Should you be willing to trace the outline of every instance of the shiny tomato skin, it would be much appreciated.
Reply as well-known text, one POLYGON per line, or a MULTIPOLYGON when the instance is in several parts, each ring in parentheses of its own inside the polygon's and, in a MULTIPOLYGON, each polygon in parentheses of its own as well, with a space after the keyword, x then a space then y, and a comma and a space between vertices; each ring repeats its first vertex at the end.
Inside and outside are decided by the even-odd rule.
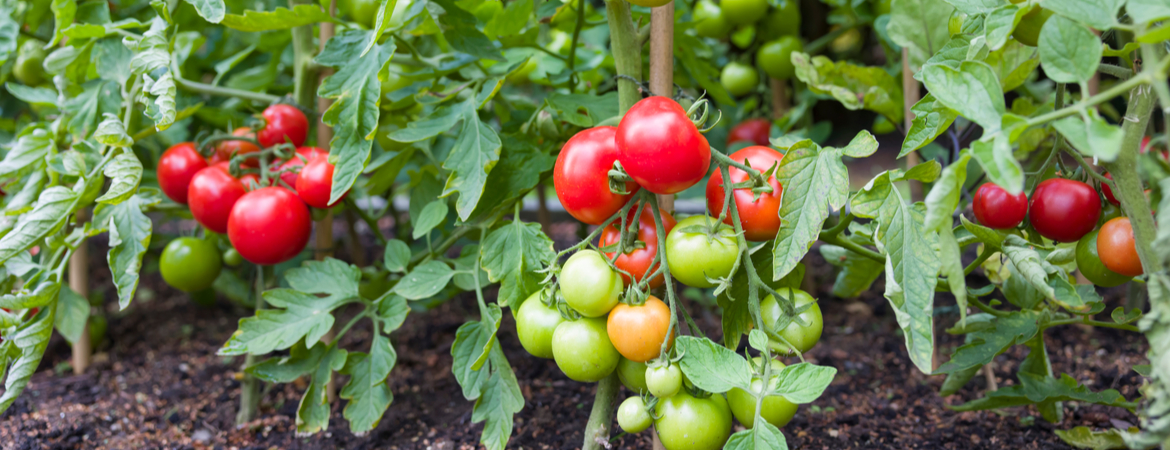
POLYGON ((556 308, 545 305, 541 299, 542 291, 538 291, 526 299, 520 307, 516 317, 517 335, 523 347, 532 355, 541 358, 549 359, 553 358, 552 347, 552 340, 555 330, 564 320, 556 308))
POLYGON ((683 376, 678 364, 673 364, 663 365, 652 367, 647 367, 645 374, 645 379, 648 392, 652 395, 661 399, 672 397, 682 389, 683 383, 683 376))
POLYGON ((619 156, 615 141, 617 128, 610 126, 600 126, 581 131, 568 140, 562 148, 555 163, 553 175, 556 194, 567 212, 575 218, 587 224, 600 225, 624 206, 639 188, 634 182, 626 182, 626 195, 614 194, 609 187, 608 173, 619 156))
POLYGON ((292 168, 297 168, 292 171, 286 171, 280 175, 282 181, 291 188, 295 189, 300 170, 307 162, 311 161, 318 156, 323 156, 328 157, 329 151, 316 147, 299 147, 296 151, 296 155, 281 163, 277 166, 276 170, 284 170, 292 168))
POLYGON ((185 292, 194 292, 210 288, 222 269, 222 257, 214 241, 189 237, 182 237, 173 240, 165 247, 161 255, 159 264, 161 276, 168 285, 185 292))
POLYGON ((1087 184, 1073 180, 1054 178, 1040 183, 1034 191, 1030 203, 1028 216, 1031 224, 1040 235, 1057 242, 1075 242, 1095 228, 1102 206, 1098 192, 1087 184))
POLYGON ((641 100, 628 110, 619 124, 616 134, 618 158, 625 170, 637 184, 656 194, 673 194, 684 190, 700 181, 707 174, 711 157, 709 144, 679 104, 667 97, 655 96, 641 100))
MULTIPOLYGON (((242 141, 228 140, 217 143, 216 150, 216 155, 220 161, 229 161, 233 153, 243 154, 258 152, 261 149, 251 142, 242 141)), ((255 139, 256 135, 250 127, 239 127, 231 133, 235 136, 246 137, 255 139)), ((255 163, 255 159, 247 159, 248 164, 255 163)))
POLYGON ((645 404, 642 398, 638 396, 632 396, 623 401, 618 410, 617 415, 617 421, 622 430, 628 433, 639 433, 650 427, 652 423, 652 419, 646 409, 645 404))
POLYGON ((727 143, 729 145, 736 142, 746 141, 762 146, 770 145, 770 133, 772 122, 766 119, 759 118, 746 120, 733 127, 729 133, 727 143))
POLYGON ((193 142, 184 142, 175 145, 166 150, 159 159, 157 167, 157 175, 160 188, 169 199, 181 204, 187 204, 188 188, 192 179, 196 173, 209 166, 207 162, 198 152, 193 142))
POLYGON ((227 162, 222 162, 202 169, 193 176, 189 185, 187 198, 189 207, 195 219, 205 227, 217 233, 226 233, 228 229, 228 220, 233 207, 238 200, 246 194, 247 190, 244 183, 230 175, 227 162))
POLYGON ((1132 277, 1121 275, 1107 268, 1100 259, 1097 240, 1100 230, 1094 230, 1078 240, 1075 259, 1078 272, 1094 285, 1105 287, 1112 287, 1119 286, 1129 281, 1132 277))
POLYGON ((1017 227, 1024 219, 1028 210, 1028 200, 1026 194, 1022 192, 1013 196, 1001 187, 993 183, 985 183, 977 189, 973 199, 973 205, 974 215, 980 224, 995 229, 1009 229, 1017 227))
POLYGON ((275 104, 265 109, 262 114, 266 126, 257 132, 257 141, 264 147, 270 147, 291 141, 292 145, 298 147, 302 145, 307 137, 308 121, 304 113, 295 107, 287 104, 275 104))
MULTIPOLYGON (((812 302, 814 304, 798 316, 809 325, 805 327, 794 321, 778 333, 801 353, 808 352, 819 340, 823 331, 823 315, 815 299, 805 291, 793 289, 791 290, 792 300, 797 308, 812 302)), ((760 302, 760 310, 765 327, 772 328, 784 313, 777 299, 773 295, 769 295, 760 302)), ((772 341, 771 345, 773 349, 783 354, 791 354, 792 348, 780 341, 772 341)), ((782 288, 779 293, 787 297, 790 291, 782 288)))
MULTIPOLYGON (((1111 187, 1107 184, 1101 183, 1101 191, 1104 196, 1108 202, 1114 204, 1112 205, 1120 206, 1120 202, 1115 196, 1111 187)), ((1112 181, 1113 177, 1107 172, 1104 176, 1112 181)))
POLYGON ((710 282, 707 278, 715 279, 724 278, 730 275, 740 254, 737 238, 732 227, 707 215, 697 215, 680 220, 668 235, 666 241, 666 253, 669 267, 673 278, 686 285, 701 288, 714 288, 717 283, 710 282), (713 233, 709 236, 708 231, 714 227, 713 233))
POLYGON ((552 348, 554 359, 560 369, 571 379, 582 382, 596 382, 606 377, 615 370, 621 357, 610 341, 606 332, 606 320, 602 318, 582 318, 575 321, 566 321, 557 326, 552 338, 552 348))
POLYGON ((1101 226, 1097 239, 1097 252, 1101 262, 1106 268, 1118 274, 1132 277, 1142 275, 1144 271, 1136 249, 1132 226, 1129 218, 1123 216, 1113 219, 1101 226))
MULTIPOLYGON (((767 180, 774 192, 759 195, 759 199, 753 199, 754 195, 751 189, 735 189, 732 200, 736 206, 742 223, 745 239, 752 241, 767 241, 775 238, 781 224, 779 217, 783 188, 774 175, 767 180)), ((753 168, 763 172, 769 170, 773 164, 778 164, 784 155, 768 147, 760 146, 752 146, 740 150, 729 156, 734 160, 748 163, 753 168)), ((712 216, 717 217, 722 213, 725 193, 722 172, 717 170, 709 179, 706 188, 706 196, 707 206, 712 216)), ((737 168, 729 167, 729 174, 733 183, 738 183, 749 179, 748 174, 737 168)), ((727 214, 724 222, 734 226, 731 215, 727 214)))
MULTIPOLYGON (((658 250, 658 236, 654 220, 653 212, 648 207, 643 207, 639 222, 638 240, 644 242, 644 247, 635 249, 631 251, 624 251, 614 262, 614 266, 630 274, 634 281, 640 282, 647 274, 655 272, 659 266, 660 262, 651 267, 654 258, 658 250)), ((621 221, 619 220, 604 229, 599 242, 599 247, 605 247, 611 244, 616 244, 620 239, 620 231, 621 221)), ((667 235, 672 230, 676 223, 675 219, 668 213, 660 209, 664 231, 667 235)), ((649 282, 649 288, 655 288, 664 284, 664 276, 660 275, 649 282)), ((623 283, 628 286, 631 282, 627 275, 622 274, 623 283)), ((616 251, 615 247, 615 251, 605 252, 606 257, 612 259, 616 251)), ((637 207, 630 209, 630 216, 636 213, 637 207)))
POLYGON ((621 358, 618 363, 617 370, 621 383, 628 389, 639 394, 648 392, 646 377, 647 367, 645 363, 640 363, 621 358))
POLYGON ((723 448, 732 430, 732 414, 727 402, 722 394, 713 394, 706 398, 695 398, 684 390, 669 398, 659 400, 655 408, 655 428, 664 447, 668 450, 715 450, 723 448))
POLYGON ((327 157, 317 156, 303 167, 296 183, 296 190, 301 199, 310 206, 321 209, 333 207, 343 199, 345 195, 332 203, 329 202, 331 193, 334 165, 328 162, 327 157))
POLYGON ((305 248, 311 232, 311 218, 308 208, 296 195, 289 190, 277 187, 264 187, 244 195, 232 209, 228 224, 227 234, 232 245, 244 259, 256 264, 265 265, 277 264, 293 258, 305 248))
POLYGON ((591 248, 574 253, 564 265, 558 277, 562 295, 568 305, 583 316, 592 318, 606 316, 619 301, 623 290, 622 278, 609 265, 601 254, 591 248))
POLYGON ((607 321, 607 332, 611 342, 623 357, 631 361, 644 363, 659 356, 662 343, 666 339, 670 323, 670 309, 662 300, 650 295, 643 305, 635 306, 624 304, 618 304, 610 311, 607 321))

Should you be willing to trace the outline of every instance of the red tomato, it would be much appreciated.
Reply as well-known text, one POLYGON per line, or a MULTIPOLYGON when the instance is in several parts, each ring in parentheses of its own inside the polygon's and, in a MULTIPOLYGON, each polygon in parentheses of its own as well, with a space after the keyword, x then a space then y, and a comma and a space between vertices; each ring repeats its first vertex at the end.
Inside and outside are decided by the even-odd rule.
POLYGON ((332 186, 332 180, 335 166, 328 162, 327 155, 323 156, 319 155, 306 164, 301 171, 295 186, 297 194, 309 206, 322 209, 332 207, 342 200, 344 196, 333 203, 329 203, 332 186))
MULTIPOLYGON (((228 141, 223 141, 217 144, 216 151, 217 156, 220 160, 229 161, 233 153, 244 154, 248 153, 259 152, 260 148, 250 142, 230 140, 228 141)), ((252 138, 256 137, 251 128, 247 127, 240 127, 233 131, 231 135, 252 138)), ((252 163, 256 159, 248 159, 247 162, 252 163)))
POLYGON ((223 233, 227 231, 229 216, 235 203, 247 193, 245 183, 231 176, 228 169, 228 163, 224 162, 202 169, 192 177, 188 190, 188 203, 193 216, 198 222, 214 232, 223 233))
MULTIPOLYGON (((775 238, 781 224, 778 212, 780 208, 783 189, 773 174, 768 180, 773 192, 760 195, 759 199, 753 199, 754 195, 750 188, 736 189, 733 193, 733 199, 740 217, 746 239, 753 241, 767 241, 775 238)), ((732 159, 743 162, 760 171, 767 171, 775 164, 779 163, 783 155, 769 147, 759 146, 750 146, 729 155, 732 159)), ((706 191, 707 206, 712 215, 717 216, 722 213, 725 194, 722 172, 717 170, 708 180, 706 191)), ((738 183, 749 179, 748 174, 740 169, 730 166, 729 173, 733 183, 738 183)), ((728 214, 724 222, 733 225, 732 217, 728 214)))
POLYGON ((1132 277, 1142 275, 1144 270, 1137 252, 1130 220, 1126 217, 1119 217, 1110 220, 1103 225, 1098 233, 1096 245, 1099 258, 1106 268, 1119 274, 1132 277))
POLYGON ((1028 200, 1026 194, 1022 192, 1013 196, 1001 187, 993 183, 984 183, 977 190, 974 196, 973 203, 974 214, 979 223, 994 229, 1009 229, 1017 227, 1024 219, 1028 210, 1028 200))
POLYGON ((285 172, 281 174, 281 180, 290 187, 295 189, 297 183, 299 168, 305 166, 307 161, 311 161, 316 157, 320 155, 328 156, 329 152, 323 149, 316 147, 301 147, 296 150, 297 155, 282 163, 274 167, 274 171, 279 171, 291 168, 298 168, 293 171, 285 172))
POLYGON ((770 145, 770 131, 772 123, 769 120, 760 118, 746 120, 733 127, 729 133, 727 145, 730 145, 735 142, 746 141, 755 143, 756 145, 765 146, 770 145))
MULTIPOLYGON (((1108 184, 1101 183, 1102 192, 1106 200, 1115 205, 1119 206, 1120 204, 1119 200, 1115 198, 1112 188, 1111 189, 1108 184)), ((1112 175, 1106 172, 1105 178, 1112 180, 1112 175)))
POLYGON ((308 122, 305 114, 292 105, 284 104, 275 104, 265 109, 262 114, 266 124, 257 134, 258 142, 264 147, 269 147, 291 141, 292 145, 299 147, 303 144, 307 136, 308 122))
POLYGON ((1094 229, 1102 208, 1099 194, 1090 185, 1077 181, 1058 178, 1042 181, 1034 191, 1030 202, 1029 221, 1040 235, 1058 242, 1075 242, 1094 229))
POLYGON ((575 218, 587 224, 600 225, 623 207, 639 188, 634 182, 626 182, 627 195, 619 195, 612 192, 609 187, 608 173, 617 157, 618 153, 615 143, 616 126, 600 126, 581 131, 568 140, 559 153, 554 168, 554 186, 558 198, 566 210, 575 218))
POLYGON ((627 173, 642 187, 656 194, 673 194, 684 190, 700 181, 707 173, 710 163, 710 147, 706 139, 698 130, 680 105, 667 97, 655 96, 641 100, 628 110, 620 122, 616 132, 616 144, 618 151, 618 158, 627 173))
MULTIPOLYGON (((637 240, 644 243, 644 247, 625 252, 616 259, 614 266, 632 275, 636 281, 640 281, 649 273, 655 272, 661 263, 650 266, 658 250, 658 236, 654 221, 653 212, 647 207, 643 207, 639 222, 637 240)), ((599 243, 599 247, 605 247, 611 244, 616 244, 620 238, 620 221, 615 221, 602 232, 599 243)), ((676 224, 675 219, 667 212, 660 210, 663 222, 664 232, 668 234, 676 224)), ((664 276, 660 275, 649 282, 649 288, 655 288, 662 285, 664 281, 664 276)), ((622 274, 623 282, 627 285, 632 282, 628 276, 622 274)), ((628 220, 632 220, 637 207, 633 207, 629 212, 630 216, 628 220)), ((615 252, 606 252, 607 257, 612 259, 615 252)))
POLYGON ((184 142, 175 145, 166 150, 160 158, 157 167, 157 174, 160 187, 167 197, 180 204, 187 204, 188 187, 193 176, 199 171, 207 167, 208 163, 198 152, 193 142, 184 142))
POLYGON ((256 264, 267 265, 277 264, 293 258, 305 248, 311 232, 311 218, 308 208, 295 194, 286 189, 275 187, 265 187, 244 195, 232 209, 228 222, 227 233, 232 246, 247 260, 256 264))
MULTIPOLYGON (((1142 140, 1140 146, 1140 153, 1147 153, 1149 150, 1149 146, 1151 139, 1149 136, 1145 136, 1142 140)), ((1170 160, 1170 150, 1163 148, 1160 152, 1162 159, 1166 160, 1170 160)))

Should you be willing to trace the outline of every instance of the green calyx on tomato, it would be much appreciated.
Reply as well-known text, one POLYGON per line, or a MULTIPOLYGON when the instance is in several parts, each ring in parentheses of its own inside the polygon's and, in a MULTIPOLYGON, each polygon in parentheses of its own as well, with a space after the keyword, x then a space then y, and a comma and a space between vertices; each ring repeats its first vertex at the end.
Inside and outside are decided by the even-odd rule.
POLYGON ((1111 271, 1103 264, 1099 256, 1097 241, 1099 230, 1093 230, 1078 241, 1076 248, 1076 258, 1077 268, 1084 277, 1095 285, 1105 287, 1114 287, 1125 283, 1132 278, 1111 271))
POLYGON ((791 54, 803 51, 803 45, 799 38, 792 36, 784 36, 762 45, 756 55, 756 61, 769 77, 784 80, 792 78, 795 74, 795 68, 791 60, 791 54))
POLYGON ((678 365, 674 364, 664 365, 651 367, 647 367, 645 377, 647 388, 652 395, 661 399, 672 397, 681 391, 683 378, 682 373, 678 365))
POLYGON ((541 300, 546 291, 538 291, 527 298, 520 307, 516 319, 516 327, 520 342, 525 349, 534 356, 547 359, 553 359, 552 343, 554 331, 564 320, 557 309, 544 304, 541 300))
POLYGON ((759 78, 758 71, 753 67, 746 64, 735 62, 731 62, 724 67, 721 73, 720 81, 724 88, 732 95, 737 97, 746 95, 754 91, 759 82, 759 78))
POLYGON ((617 420, 619 425, 625 432, 633 434, 641 432, 649 428, 652 423, 652 419, 647 410, 645 403, 641 397, 635 396, 627 398, 619 407, 617 414, 617 420))
POLYGON ((207 240, 190 237, 183 237, 172 240, 164 249, 160 259, 160 270, 163 278, 170 286, 185 292, 194 292, 209 288, 218 276, 222 268, 222 258, 214 242, 207 240))
POLYGON ((610 341, 606 329, 606 320, 602 318, 582 318, 575 321, 566 321, 557 326, 552 339, 552 348, 554 359, 558 367, 571 379, 582 382, 596 382, 606 377, 615 370, 621 357, 617 350, 610 341))
MULTIPOLYGON (((799 314, 799 318, 805 322, 807 326, 802 325, 794 320, 785 328, 777 333, 790 343, 795 349, 801 353, 807 352, 818 342, 823 330, 823 317, 820 309, 815 300, 807 293, 801 290, 791 289, 782 289, 778 291, 783 295, 788 295, 791 291, 791 299, 798 311, 805 305, 810 305, 805 311, 799 314)), ((773 296, 769 295, 759 304, 765 327, 773 329, 783 314, 781 306, 773 296)), ((780 353, 791 353, 791 349, 781 342, 772 341, 771 346, 780 353)))
POLYGON ((666 241, 667 260, 672 276, 684 284, 695 287, 704 288, 712 288, 717 284, 708 280, 729 277, 740 252, 734 230, 726 224, 706 215, 697 215, 681 220, 668 235, 666 241))
POLYGON ((685 390, 671 397, 661 400, 655 405, 655 428, 664 447, 668 450, 715 450, 723 448, 731 432, 732 424, 732 415, 726 399, 720 393, 703 398, 694 397, 685 390))
POLYGON ((603 317, 618 304, 624 286, 620 275, 612 269, 601 254, 593 250, 583 250, 574 254, 565 264, 558 277, 561 292, 569 306, 585 317, 603 317))
MULTIPOLYGON (((751 384, 752 394, 740 388, 734 388, 727 392, 727 399, 734 417, 747 428, 753 428, 755 422, 756 402, 756 396, 762 392, 763 382, 759 375, 754 375, 751 384)), ((761 406, 760 415, 767 422, 779 428, 787 424, 794 416, 799 407, 778 394, 764 399, 761 406)), ((785 366, 781 361, 771 360, 771 389, 775 389, 780 384, 779 373, 785 366)), ((762 357, 757 357, 752 359, 755 365, 760 366, 763 362, 762 357)))

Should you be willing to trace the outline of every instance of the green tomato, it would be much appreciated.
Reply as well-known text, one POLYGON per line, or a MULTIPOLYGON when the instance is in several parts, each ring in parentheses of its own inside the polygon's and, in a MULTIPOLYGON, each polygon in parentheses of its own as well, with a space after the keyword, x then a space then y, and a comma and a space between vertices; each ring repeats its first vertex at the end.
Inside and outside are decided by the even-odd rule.
POLYGON ((619 274, 610 267, 602 255, 594 250, 583 250, 574 254, 565 264, 558 278, 562 294, 569 306, 586 317, 600 317, 606 315, 618 302, 623 289, 623 283, 619 274))
POLYGON ((721 394, 715 394, 705 398, 696 398, 684 391, 672 397, 660 400, 655 407, 655 428, 664 447, 668 450, 716 450, 722 448, 730 435, 732 424, 732 415, 727 402, 721 394))
POLYGON ((1104 287, 1114 287, 1128 282, 1131 278, 1117 273, 1107 268, 1101 261, 1098 255, 1097 240, 1099 229, 1095 229, 1081 238, 1078 242, 1076 249, 1076 258, 1077 267, 1081 274, 1093 284, 1104 287))
POLYGON ((630 360, 623 357, 619 362, 617 369, 620 381, 628 389, 636 393, 642 394, 648 392, 646 380, 646 364, 630 360))
POLYGON ((173 240, 165 247, 161 256, 160 267, 162 276, 169 285, 185 292, 194 292, 209 288, 222 270, 222 256, 212 241, 188 237, 184 237, 173 240))
POLYGON ((1098 221, 1098 225, 1101 225, 1115 218, 1123 216, 1120 207, 1109 202, 1103 202, 1101 216, 1098 221))
POLYGON ((724 88, 732 95, 737 97, 745 95, 754 91, 759 82, 759 77, 758 72, 754 67, 744 64, 736 62, 731 62, 724 67, 721 73, 720 80, 724 88))
POLYGON ((233 248, 229 248, 229 249, 223 252, 222 257, 223 262, 227 265, 233 267, 239 266, 243 261, 242 255, 238 251, 233 248))
POLYGON ((693 14, 694 27, 698 36, 718 39, 722 39, 726 37, 734 26, 724 18, 720 7, 714 3, 708 0, 700 0, 696 5, 693 14))
POLYGON ((560 369, 571 379, 582 382, 595 382, 604 378, 614 371, 620 359, 620 355, 608 338, 605 318, 583 318, 575 321, 565 321, 556 328, 552 340, 552 348, 555 361, 560 369))
POLYGON ((28 39, 20 46, 16 60, 12 70, 15 78, 23 84, 30 86, 37 86, 44 82, 44 77, 45 71, 43 67, 43 62, 46 56, 46 51, 42 48, 45 44, 39 40, 35 39, 28 39))
POLYGON ((666 252, 669 268, 673 277, 686 285, 702 288, 713 288, 716 284, 709 282, 706 277, 719 278, 729 276, 740 253, 734 230, 729 226, 707 215, 696 215, 679 221, 668 235, 666 241, 666 252), (708 236, 708 232, 712 228, 716 228, 712 236, 708 236))
POLYGON ((767 0, 721 0, 721 9, 726 20, 733 25, 743 25, 752 24, 764 17, 768 10, 769 6, 767 0))
MULTIPOLYGON (((753 394, 739 388, 734 388, 727 392, 727 399, 734 417, 747 428, 752 428, 754 424, 756 407, 756 399, 753 393, 757 395, 761 392, 763 385, 762 379, 757 375, 752 378, 751 387, 753 394)), ((787 424, 794 416, 797 410, 797 405, 780 396, 769 396, 763 400, 760 413, 764 420, 779 428, 787 424)), ((771 388, 774 389, 779 385, 780 381, 778 374, 785 366, 781 361, 771 360, 771 371, 772 377, 771 388)), ((752 359, 757 365, 762 364, 762 358, 758 357, 752 359)))
POLYGON ((1042 8, 1039 6, 1035 6, 1028 13, 1024 15, 1014 30, 1013 37, 1019 42, 1025 45, 1035 47, 1037 46, 1040 33, 1043 26, 1053 13, 1049 10, 1042 8))
POLYGON ((527 298, 520 307, 516 319, 516 327, 520 342, 527 351, 534 356, 549 359, 553 358, 552 340, 555 331, 564 320, 556 308, 547 306, 541 301, 542 291, 538 291, 527 298))
POLYGON ((791 59, 791 54, 803 51, 803 45, 799 38, 792 36, 785 36, 765 44, 757 51, 756 61, 769 77, 784 80, 792 78, 796 72, 791 59))
POLYGON ((649 428, 652 423, 652 419, 647 410, 644 402, 642 398, 637 396, 626 398, 619 407, 617 414, 617 420, 619 425, 625 432, 633 434, 641 432, 649 428))
MULTIPOLYGON (((792 294, 794 302, 797 307, 810 303, 814 303, 811 307, 798 316, 810 325, 806 327, 793 321, 779 334, 796 348, 799 352, 804 353, 808 351, 818 342, 823 330, 823 318, 820 308, 809 294, 803 291, 793 289, 792 294)), ((761 314, 766 327, 773 328, 783 313, 778 301, 770 294, 760 304, 761 314)), ((773 348, 782 353, 790 353, 790 349, 781 342, 772 342, 773 348)), ((788 295, 788 289, 777 290, 783 295, 788 295)))
POLYGON ((799 4, 799 0, 780 0, 778 6, 772 10, 764 20, 764 24, 760 26, 761 30, 761 38, 766 41, 771 41, 779 38, 782 36, 800 36, 801 18, 799 4))
POLYGON ((682 386, 682 374, 680 368, 675 364, 671 364, 667 366, 648 367, 645 373, 645 379, 648 391, 653 395, 661 399, 669 398, 679 393, 682 386))
POLYGON ((338 0, 337 8, 352 20, 368 28, 372 28, 376 20, 378 9, 381 5, 381 0, 338 0))

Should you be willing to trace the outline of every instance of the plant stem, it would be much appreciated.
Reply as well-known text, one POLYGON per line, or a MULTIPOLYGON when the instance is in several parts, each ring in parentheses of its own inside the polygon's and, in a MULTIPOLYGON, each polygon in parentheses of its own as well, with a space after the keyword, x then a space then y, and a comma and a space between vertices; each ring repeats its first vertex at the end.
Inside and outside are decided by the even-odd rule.
POLYGON ((1110 328, 1135 332, 1141 332, 1138 328, 1129 324, 1120 324, 1112 322, 1108 322, 1078 318, 1055 320, 1043 325, 1042 329, 1047 329, 1056 326, 1075 324, 1084 324, 1096 327, 1110 328))
MULTIPOLYGON (((260 399, 259 380, 246 372, 247 368, 255 364, 259 357, 249 352, 245 357, 244 372, 241 388, 240 407, 236 419, 237 428, 256 419, 260 399)), ((265 303, 262 295, 265 289, 264 266, 257 266, 257 272, 255 288, 255 313, 257 314, 265 308, 265 303)))
POLYGON ((234 97, 242 99, 264 103, 274 103, 280 100, 280 97, 268 94, 221 87, 185 79, 177 75, 178 71, 175 71, 176 75, 174 78, 178 86, 184 89, 192 92, 210 95, 234 97))
POLYGON ((1082 111, 1086 108, 1098 105, 1114 98, 1140 85, 1147 84, 1154 82, 1155 78, 1152 74, 1145 72, 1122 82, 1116 84, 1107 90, 1066 107, 1032 118, 1027 122, 1027 126, 1032 126, 1041 124, 1076 114, 1082 111))
MULTIPOLYGON (((311 62, 316 53, 313 38, 313 28, 311 24, 292 28, 292 42, 294 50, 294 90, 296 102, 304 108, 311 109, 316 105, 316 87, 318 80, 318 67, 311 62)), ((311 3, 307 0, 289 0, 289 7, 294 7, 298 4, 304 4, 311 3)))
POLYGON ((973 296, 969 296, 969 304, 973 305, 982 311, 997 317, 1003 317, 1009 315, 1009 313, 995 309, 973 296))

